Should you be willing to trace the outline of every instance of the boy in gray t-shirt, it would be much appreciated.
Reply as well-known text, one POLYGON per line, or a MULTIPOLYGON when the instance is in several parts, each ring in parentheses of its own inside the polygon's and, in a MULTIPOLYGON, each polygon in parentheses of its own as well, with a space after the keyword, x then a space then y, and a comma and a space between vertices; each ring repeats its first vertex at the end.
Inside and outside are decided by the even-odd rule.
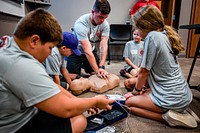
POLYGON ((55 83, 56 83, 67 89, 68 89, 72 79, 76 78, 76 74, 70 74, 67 69, 66 66, 67 60, 66 62, 66 57, 70 56, 73 53, 80 57, 81 53, 77 48, 78 44, 78 40, 76 36, 73 34, 69 32, 63 32, 63 40, 60 45, 58 45, 52 49, 52 53, 48 57, 43 63, 46 69, 46 72, 51 76, 55 83))
POLYGON ((47 73, 42 63, 51 53, 51 52, 54 47, 62 42, 62 29, 53 15, 43 9, 39 8, 32 11, 27 14, 20 20, 8 45, 4 45, 0 50, 0 116, 0 133, 37 133, 41 132, 52 133, 61 133, 84 132, 87 125, 87 121, 83 113, 88 110, 97 108, 109 110, 113 107, 109 106, 115 101, 109 100, 106 96, 100 95, 89 98, 78 98, 74 96, 59 85, 56 84, 47 73))

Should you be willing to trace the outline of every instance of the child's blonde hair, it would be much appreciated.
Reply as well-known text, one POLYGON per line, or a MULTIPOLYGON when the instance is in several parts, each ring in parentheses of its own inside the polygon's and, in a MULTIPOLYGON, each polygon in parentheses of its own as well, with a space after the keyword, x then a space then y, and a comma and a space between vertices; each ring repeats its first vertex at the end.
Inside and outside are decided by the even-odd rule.
POLYGON ((146 32, 155 31, 160 30, 158 29, 165 30, 167 33, 167 37, 168 37, 171 44, 172 49, 175 55, 176 55, 180 54, 178 53, 184 50, 184 48, 181 42, 181 40, 176 30, 174 29, 170 26, 165 25, 163 16, 160 10, 156 7, 151 5, 147 5, 140 8, 134 15, 133 20, 135 27, 136 27, 146 32))

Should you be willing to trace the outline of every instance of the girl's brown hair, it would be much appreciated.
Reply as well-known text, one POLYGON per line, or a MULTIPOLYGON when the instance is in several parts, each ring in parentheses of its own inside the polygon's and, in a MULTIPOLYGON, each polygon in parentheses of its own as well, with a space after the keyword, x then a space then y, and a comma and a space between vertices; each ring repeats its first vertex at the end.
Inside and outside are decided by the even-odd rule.
POLYGON ((142 7, 135 13, 133 18, 133 22, 135 26, 136 27, 146 32, 161 30, 165 30, 167 34, 167 38, 168 37, 171 44, 172 49, 175 55, 176 55, 180 54, 178 53, 184 50, 184 48, 181 42, 181 40, 176 30, 174 29, 170 26, 165 25, 163 16, 160 10, 156 7, 152 5, 147 5, 142 7))

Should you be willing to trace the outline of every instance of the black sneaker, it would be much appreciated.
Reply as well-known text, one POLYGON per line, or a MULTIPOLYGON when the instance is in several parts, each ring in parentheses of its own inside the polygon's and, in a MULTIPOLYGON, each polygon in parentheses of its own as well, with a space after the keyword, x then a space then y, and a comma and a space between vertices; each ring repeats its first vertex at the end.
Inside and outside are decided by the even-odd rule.
POLYGON ((123 70, 119 70, 121 71, 119 72, 122 77, 126 77, 125 74, 126 74, 126 70, 122 69, 123 70))

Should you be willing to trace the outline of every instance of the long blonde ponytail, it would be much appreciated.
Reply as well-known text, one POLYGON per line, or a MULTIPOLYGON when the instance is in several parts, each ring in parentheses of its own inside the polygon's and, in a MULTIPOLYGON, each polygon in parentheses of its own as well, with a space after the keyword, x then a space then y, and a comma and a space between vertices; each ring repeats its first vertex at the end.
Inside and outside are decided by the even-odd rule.
POLYGON ((185 50, 181 42, 181 40, 178 34, 175 30, 176 29, 174 29, 170 26, 165 25, 163 28, 164 28, 164 29, 167 33, 167 37, 168 37, 171 44, 172 49, 175 55, 178 55, 180 52, 185 50))

